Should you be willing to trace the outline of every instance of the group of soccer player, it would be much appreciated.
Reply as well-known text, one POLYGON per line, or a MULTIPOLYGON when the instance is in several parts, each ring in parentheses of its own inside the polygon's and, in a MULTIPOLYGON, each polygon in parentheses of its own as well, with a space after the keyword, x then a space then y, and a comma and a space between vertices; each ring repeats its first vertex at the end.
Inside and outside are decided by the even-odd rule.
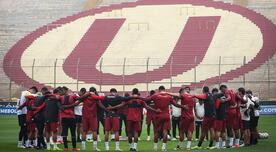
POLYGON ((202 90, 202 94, 197 95, 191 94, 189 87, 181 88, 178 93, 173 93, 167 92, 164 86, 160 86, 156 92, 152 90, 148 97, 141 97, 139 90, 136 88, 132 89, 131 95, 120 96, 115 88, 110 89, 109 95, 99 95, 96 89, 92 86, 88 92, 85 88, 81 88, 79 92, 75 93, 70 91, 67 87, 57 87, 51 92, 45 87, 41 89, 41 95, 38 95, 38 90, 35 86, 23 92, 18 103, 18 115, 20 128, 18 144, 18 148, 31 148, 53 150, 61 150, 57 145, 59 140, 63 141, 65 151, 69 150, 68 145, 68 130, 70 130, 73 150, 84 150, 86 149, 86 138, 88 134, 93 134, 93 150, 100 151, 97 145, 99 134, 99 122, 101 121, 104 127, 105 143, 105 150, 109 151, 109 135, 114 133, 115 139, 116 151, 121 151, 119 140, 121 124, 120 121, 120 109, 127 108, 126 119, 126 128, 130 151, 137 151, 138 139, 142 129, 143 108, 147 109, 147 115, 148 133, 151 121, 154 128, 154 141, 153 150, 158 151, 158 140, 162 137, 163 142, 161 150, 166 152, 166 144, 168 140, 168 132, 171 128, 171 122, 170 109, 171 105, 180 108, 181 114, 179 124, 179 141, 176 147, 179 150, 183 149, 184 135, 187 139, 185 150, 197 149, 201 149, 206 135, 210 133, 210 142, 207 149, 224 148, 247 146, 257 143, 258 135, 257 125, 259 116, 258 112, 259 108, 258 99, 252 95, 252 91, 247 91, 243 88, 239 88, 236 93, 232 90, 228 89, 226 85, 221 85, 219 89, 213 88, 210 92, 209 87, 204 86, 202 90), (201 134, 197 146, 191 147, 194 128, 194 118, 203 119, 201 134), (204 104, 204 116, 198 116, 195 109, 197 102, 204 104), (81 149, 76 144, 78 140, 82 140, 81 149), (77 114, 80 106, 82 106, 80 118, 77 114), (103 111, 104 115, 100 116, 98 111, 103 111), (81 139, 78 129, 81 125, 81 139), (228 145, 226 145, 226 135, 228 138, 228 145), (53 143, 53 149, 50 145, 51 139, 53 143))

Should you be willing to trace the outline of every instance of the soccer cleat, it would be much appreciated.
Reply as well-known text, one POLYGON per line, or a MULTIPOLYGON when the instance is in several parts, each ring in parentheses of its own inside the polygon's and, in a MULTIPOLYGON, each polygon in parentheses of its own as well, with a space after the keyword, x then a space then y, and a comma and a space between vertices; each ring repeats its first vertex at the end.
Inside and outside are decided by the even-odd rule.
POLYGON ((167 151, 167 149, 163 149, 160 151, 167 151))
POLYGON ((173 141, 174 141, 178 140, 175 138, 170 139, 173 141))
POLYGON ((80 151, 80 148, 76 147, 77 148, 73 148, 73 151, 80 151))
POLYGON ((209 145, 206 149, 211 150, 216 148, 214 147, 209 147, 209 145))
POLYGON ((150 136, 148 136, 147 139, 147 141, 150 141, 150 136))
POLYGON ((96 148, 94 148, 93 151, 102 151, 100 149, 96 148))
POLYGON ((109 151, 109 147, 106 147, 106 151, 109 151))
POLYGON ((51 148, 47 148, 47 150, 53 150, 51 148))
POLYGON ((57 143, 59 144, 63 144, 63 141, 62 140, 58 140, 57 143))
POLYGON ((64 148, 64 151, 69 151, 69 148, 64 148))
POLYGON ((153 148, 153 151, 158 151, 158 150, 157 146, 156 148, 153 148))
POLYGON ((120 149, 116 149, 115 151, 119 152, 120 151, 124 151, 120 149))
POLYGON ((240 145, 234 145, 231 147, 236 148, 240 147, 240 145))
POLYGON ((16 147, 24 149, 27 148, 23 145, 19 145, 16 147))
POLYGON ((92 139, 88 139, 87 138, 86 143, 90 143, 94 141, 92 139))
POLYGON ((190 151, 192 149, 190 148, 186 148, 186 151, 190 151))
POLYGON ((58 151, 63 150, 61 149, 57 147, 58 148, 53 148, 53 150, 58 151))
POLYGON ((231 148, 233 147, 229 145, 227 146, 225 147, 227 148, 231 148))
POLYGON ((182 146, 181 148, 178 144, 176 148, 173 149, 176 150, 182 150, 182 146))
POLYGON ((203 148, 199 146, 196 146, 192 147, 192 149, 201 149, 203 148))

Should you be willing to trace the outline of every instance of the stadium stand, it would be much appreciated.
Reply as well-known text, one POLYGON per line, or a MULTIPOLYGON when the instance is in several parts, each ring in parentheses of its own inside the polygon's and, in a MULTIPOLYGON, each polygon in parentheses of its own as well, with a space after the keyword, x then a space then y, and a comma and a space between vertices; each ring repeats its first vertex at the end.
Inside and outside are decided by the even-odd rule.
MULTIPOLYGON (((275 57, 273 57, 274 52, 270 52, 269 56, 263 56, 255 58, 262 45, 261 32, 253 32, 257 27, 249 21, 236 16, 227 20, 222 20, 216 16, 211 25, 213 30, 218 30, 215 36, 211 35, 206 40, 211 38, 216 39, 220 39, 223 43, 211 44, 208 53, 206 54, 206 46, 202 45, 201 48, 193 48, 199 52, 189 51, 182 53, 180 50, 191 47, 181 41, 186 38, 180 35, 188 35, 194 26, 189 27, 185 27, 183 31, 176 25, 169 24, 179 19, 167 15, 176 12, 174 8, 162 8, 166 13, 152 13, 151 16, 145 13, 148 11, 146 7, 138 7, 132 10, 128 9, 118 10, 99 14, 97 19, 91 27, 91 21, 97 18, 87 17, 70 24, 62 26, 58 24, 48 24, 57 19, 74 14, 83 9, 82 7, 87 5, 86 1, 78 2, 79 3, 59 0, 58 6, 68 8, 67 12, 58 8, 53 11, 44 11, 51 14, 42 21, 37 22, 37 25, 25 25, 26 28, 22 25, 20 29, 26 29, 26 33, 21 32, 12 39, 6 39, 10 42, 0 47, 8 49, 11 45, 36 28, 47 24, 45 31, 50 31, 42 37, 38 38, 36 42, 24 53, 21 60, 17 59, 10 60, 8 65, 18 66, 23 65, 23 70, 17 74, 13 68, 10 68, 9 78, 13 75, 13 81, 20 85, 21 81, 23 86, 29 86, 33 84, 31 78, 38 82, 53 87, 55 82, 61 85, 66 85, 75 90, 79 87, 83 86, 87 87, 94 83, 98 84, 113 85, 121 90, 130 90, 136 82, 141 84, 135 85, 143 90, 156 88, 160 84, 165 83, 168 88, 173 87, 173 92, 182 84, 191 84, 193 89, 201 88, 204 84, 209 85, 216 85, 226 81, 229 86, 236 88, 243 85, 251 88, 263 98, 271 96, 275 81, 275 57), (113 30, 117 31, 121 28, 118 34, 125 35, 120 37, 109 37, 109 41, 104 43, 100 46, 92 43, 97 40, 106 39, 106 37, 98 37, 102 34, 113 30), (121 20, 122 16, 135 16, 139 22, 135 21, 128 21, 125 23, 121 20), (242 36, 238 37, 233 33, 223 33, 222 30, 240 30, 242 36), (99 21, 101 17, 108 18, 117 18, 119 23, 115 28, 116 21, 99 21), (249 65, 252 60, 262 64, 254 65, 240 68, 244 63, 249 65), (214 66, 207 66, 220 63, 226 65, 214 70, 214 66), (152 43, 151 39, 158 37, 160 42, 165 42, 160 44, 152 43), (97 29, 96 38, 93 38, 89 32, 93 32, 93 28, 97 29), (195 65, 200 63, 203 65, 196 68, 197 76, 194 78, 194 71, 195 65), (95 47, 94 56, 87 55, 92 47, 95 47), (160 33, 172 37, 169 41, 161 36, 160 33), (226 43, 228 42, 242 42, 236 46, 226 43), (90 43, 90 46, 84 49, 81 43, 90 43), (169 56, 170 53, 178 58, 164 58, 164 56, 169 56), (146 81, 142 74, 149 70, 146 81), (237 52, 229 50, 242 50, 238 56, 235 56, 237 52), (232 26, 225 26, 230 24, 230 19, 235 21, 232 26), (221 50, 224 50, 223 57, 219 58, 221 50), (184 69, 178 64, 188 64, 184 69), (76 72, 76 64, 78 63, 80 69, 76 72), (66 37, 65 32, 70 33, 71 37, 66 37), (158 24, 163 24, 162 29, 158 28, 158 24), (106 25, 113 25, 110 30, 106 30, 109 26, 106 25), (102 54, 103 60, 96 58, 102 54), (161 19, 163 16, 167 17, 165 21, 161 19), (128 84, 126 86, 118 85, 122 83, 128 84), (62 40, 62 44, 54 43, 62 40), (148 60, 146 56, 154 56, 148 60), (97 64, 95 68, 88 66, 97 64), (269 71, 272 77, 267 77, 269 71), (148 61, 151 66, 146 66, 148 61), (122 65, 127 65, 124 70, 122 65), (35 65, 33 70, 32 68, 33 62, 35 65), (153 17, 157 20, 151 21, 153 17), (172 69, 169 73, 165 71, 172 69), (76 5, 80 8, 72 7, 76 5), (144 17, 139 19, 139 15, 144 17), (268 62, 268 57, 272 57, 268 62), (52 67, 56 64, 56 69, 52 67), (223 74, 218 77, 218 73, 223 74), (266 82, 271 80, 271 84, 266 82), (80 86, 75 86, 77 82, 80 86), (238 28, 233 25, 239 25, 238 28), (256 86, 256 80, 259 80, 256 86), (172 79, 168 78, 173 75, 172 79), (108 49, 103 53, 104 49, 108 49), (70 50, 74 50, 71 54, 70 50), (243 56, 247 56, 245 60, 243 56), (42 48, 39 46, 46 46, 42 48)), ((246 6, 250 9, 260 13, 276 23, 275 15, 273 15, 274 7, 267 8, 268 4, 276 6, 276 3, 267 1, 248 1, 248 3, 233 2, 228 0, 227 2, 232 2, 239 5, 246 6)), ((111 5, 115 8, 121 6, 116 4, 127 5, 123 2, 132 2, 136 0, 105 0, 98 4, 97 2, 98 11, 108 8, 107 6, 111 5)), ((206 14, 207 13, 212 13, 212 9, 198 7, 203 11, 194 16, 206 14)), ((184 8, 183 12, 194 13, 193 9, 190 5, 188 9, 184 8)), ((221 15, 229 16, 229 12, 221 11, 221 15)), ((103 85, 101 89, 105 91, 111 87, 103 85)), ((9 81, 3 74, 3 83, 9 81)), ((49 10, 55 8, 49 4, 49 10)), ((24 22, 32 23, 31 18, 30 21, 25 20, 24 22)), ((34 8, 33 12, 41 12, 34 8)), ((187 22, 197 22, 191 19, 187 22)), ((29 15, 23 14, 21 18, 29 15)), ((2 79, 3 72, 0 71, 2 79)), ((5 4, 10 6, 14 5, 12 4, 5 4)), ((18 6, 24 4, 14 4, 18 6)), ((207 35, 201 32, 199 34, 207 35)), ((192 39, 196 42, 198 39, 192 39)), ((5 50, 0 52, 4 54, 5 50)), ((180 21, 179 25, 183 26, 180 21)), ((194 30, 191 35, 195 34, 194 30)), ((40 19, 44 17, 36 17, 40 19)))

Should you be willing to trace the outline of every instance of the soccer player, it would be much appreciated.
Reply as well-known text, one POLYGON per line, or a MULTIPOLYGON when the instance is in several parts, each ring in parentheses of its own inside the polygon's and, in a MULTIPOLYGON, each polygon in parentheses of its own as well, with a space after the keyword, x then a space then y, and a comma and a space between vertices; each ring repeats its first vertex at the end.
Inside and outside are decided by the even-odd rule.
POLYGON ((246 93, 246 94, 250 100, 254 103, 254 109, 253 107, 254 113, 251 114, 253 114, 250 118, 250 127, 251 135, 251 139, 250 143, 254 145, 258 143, 259 133, 257 128, 258 124, 258 120, 259 120, 260 113, 259 110, 260 112, 259 98, 255 96, 254 97, 251 90, 247 90, 246 93))
POLYGON ((65 91, 65 95, 64 95, 60 97, 61 109, 60 114, 61 118, 62 130, 62 134, 64 145, 64 149, 65 151, 69 150, 68 145, 67 137, 68 135, 68 129, 70 128, 73 150, 76 151, 80 150, 80 149, 76 147, 76 125, 74 112, 74 108, 78 103, 74 101, 76 101, 80 99, 76 94, 68 95, 67 96, 67 91, 65 91))
POLYGON ((27 139, 26 146, 27 148, 31 148, 36 147, 36 139, 35 141, 36 136, 35 132, 36 130, 36 126, 33 120, 33 115, 34 117, 33 111, 34 101, 37 96, 38 89, 35 86, 29 89, 30 94, 26 94, 25 99, 26 97, 26 102, 25 102, 17 108, 20 109, 21 109, 25 107, 26 105, 27 109, 26 120, 28 136, 28 141, 27 139))
MULTIPOLYGON (((123 151, 120 149, 119 142, 119 128, 120 128, 119 124, 119 120, 120 118, 117 109, 115 109, 110 112, 108 112, 106 113, 105 126, 105 146, 107 151, 109 151, 109 141, 108 143, 109 138, 109 134, 111 130, 115 133, 115 142, 116 146, 115 150, 118 151, 123 151)), ((117 95, 117 91, 115 88, 111 88, 113 89, 110 89, 110 95, 105 96, 104 100, 102 100, 102 103, 105 107, 106 108, 110 106, 116 106, 120 104, 121 104, 122 101, 127 101, 133 98, 134 97, 124 97, 117 95)))
POLYGON ((216 121, 215 130, 215 137, 216 143, 215 148, 217 148, 217 149, 225 147, 226 135, 225 133, 226 129, 225 115, 226 109, 226 103, 224 94, 220 94, 219 96, 219 92, 217 88, 213 88, 215 89, 212 89, 212 94, 215 95, 213 96, 218 95, 216 99, 215 100, 216 118, 215 123, 216 121))
POLYGON ((33 109, 35 109, 34 114, 34 121, 36 125, 37 129, 37 145, 36 149, 46 149, 47 147, 45 142, 43 133, 44 133, 45 115, 45 101, 47 97, 48 93, 49 95, 50 93, 48 89, 49 88, 43 87, 41 90, 42 96, 37 96, 35 100, 34 99, 34 104, 33 109))
POLYGON ((234 143, 233 133, 234 131, 235 137, 235 145, 234 147, 239 147, 239 130, 236 124, 239 120, 237 118, 237 110, 236 110, 238 103, 237 105, 236 99, 236 95, 234 91, 229 89, 228 89, 226 85, 221 85, 220 88, 221 92, 225 94, 226 99, 226 122, 227 134, 229 138, 229 143, 227 147, 229 148, 233 147, 234 143))
POLYGON ((187 106, 180 105, 175 102, 177 101, 174 101, 172 96, 167 93, 166 93, 164 85, 159 87, 159 92, 145 99, 147 101, 154 101, 154 108, 156 109, 160 109, 161 111, 161 112, 156 114, 155 116, 154 125, 155 129, 154 130, 154 150, 157 151, 158 145, 158 134, 161 130, 163 133, 163 138, 162 151, 166 151, 166 147, 168 131, 169 130, 171 129, 170 116, 169 109, 169 105, 173 104, 175 106, 181 108, 187 108, 187 106))
MULTIPOLYGON (((110 110, 120 108, 125 106, 126 104, 128 107, 127 121, 128 129, 128 139, 130 147, 130 151, 137 151, 138 137, 138 135, 141 130, 141 119, 142 115, 141 111, 143 108, 144 107, 149 110, 153 111, 157 113, 161 111, 152 108, 146 104, 143 100, 139 99, 131 99, 133 100, 126 101, 116 106, 110 107, 107 108, 110 110), (132 138, 134 138, 134 143, 132 146, 132 138)), ((132 91, 132 96, 135 98, 139 97, 139 90, 136 88, 135 87, 132 91)))
POLYGON ((184 134, 187 133, 187 141, 186 150, 191 150, 191 144, 192 136, 194 128, 194 114, 195 104, 195 100, 190 93, 190 87, 185 87, 183 91, 181 90, 179 95, 173 95, 176 97, 180 99, 181 99, 181 105, 186 106, 186 108, 184 108, 181 110, 180 127, 180 137, 179 142, 177 146, 177 149, 182 149, 182 145, 184 140, 184 134))
MULTIPOLYGON (((205 111, 204 113, 204 104, 203 100, 198 100, 196 101, 195 110, 195 121, 196 137, 196 141, 198 141, 199 140, 200 132, 202 129, 202 123, 205 111)), ((208 139, 208 134, 206 134, 206 139, 208 139)))
MULTIPOLYGON (((82 113, 83 105, 81 102, 80 104, 74 107, 74 111, 76 120, 76 126, 77 138, 77 142, 82 142, 82 139, 81 141, 80 137, 82 130, 82 113)), ((85 91, 84 92, 85 94, 86 90, 85 88, 81 88, 80 91, 81 92, 85 91)))
POLYGON ((57 147, 57 137, 58 119, 60 102, 59 101, 55 96, 60 96, 61 93, 59 89, 54 89, 53 92, 53 96, 55 97, 50 97, 46 99, 45 104, 45 122, 46 120, 45 126, 45 130, 47 145, 47 150, 51 150, 50 143, 50 138, 52 135, 53 139, 53 150, 62 150, 57 147))
MULTIPOLYGON (((150 127, 152 123, 154 127, 154 123, 153 122, 155 121, 153 121, 155 117, 155 113, 149 110, 148 109, 146 116, 147 131, 147 136, 148 134, 147 141, 150 141, 150 127)), ((154 103, 153 101, 150 101, 146 102, 149 106, 154 107, 154 103)), ((153 90, 150 91, 150 95, 151 97, 154 93, 155 95, 155 91, 153 90)))
MULTIPOLYGON (((23 141, 22 141, 23 139, 26 144, 28 138, 27 135, 26 117, 27 112, 27 108, 25 107, 21 108, 23 109, 18 109, 17 107, 17 110, 18 120, 20 128, 19 134, 18 145, 17 147, 20 148, 27 148, 23 145, 23 141)), ((33 94, 33 89, 29 89, 29 90, 22 91, 20 99, 17 104, 18 106, 23 105, 26 101, 25 95, 26 96, 28 96, 26 95, 31 93, 29 92, 30 90, 33 94)))
POLYGON ((250 128, 250 116, 251 118, 250 113, 255 111, 253 111, 254 107, 254 103, 251 100, 248 95, 244 95, 243 97, 243 101, 241 102, 240 109, 241 117, 243 124, 243 131, 244 141, 244 145, 241 146, 250 146, 250 135, 251 137, 250 128))
POLYGON ((195 95, 194 97, 198 98, 199 100, 203 100, 204 102, 204 110, 205 112, 202 124, 202 129, 200 138, 197 146, 193 147, 193 149, 201 149, 201 146, 205 137, 209 130, 210 130, 210 142, 208 147, 206 148, 209 149, 214 149, 213 144, 214 136, 215 136, 214 132, 215 124, 215 98, 209 91, 209 87, 205 86, 204 86, 202 90, 203 95, 195 95))
MULTIPOLYGON (((82 119, 82 124, 83 128, 82 135, 82 150, 85 150, 86 148, 86 135, 92 132, 93 136, 93 150, 97 151, 101 151, 97 148, 97 138, 98 124, 97 109, 97 105, 99 105, 102 109, 106 110, 99 100, 102 100, 106 97, 104 96, 98 96, 96 89, 93 87, 92 86, 89 90, 90 94, 87 98, 83 100, 82 119)), ((86 89, 84 88, 82 88, 80 92, 81 97, 82 96, 86 93, 86 89)))

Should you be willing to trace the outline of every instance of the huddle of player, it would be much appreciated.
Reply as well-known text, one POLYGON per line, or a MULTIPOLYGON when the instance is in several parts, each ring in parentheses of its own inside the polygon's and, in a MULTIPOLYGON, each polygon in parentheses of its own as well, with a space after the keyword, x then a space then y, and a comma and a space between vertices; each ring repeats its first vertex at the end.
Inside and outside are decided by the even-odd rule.
POLYGON ((170 112, 170 104, 181 109, 181 113, 179 125, 179 132, 180 138, 176 149, 181 150, 185 134, 187 137, 186 151, 192 149, 191 144, 194 127, 194 118, 199 116, 194 112, 196 102, 204 103, 204 112, 201 134, 198 144, 194 149, 200 149, 206 135, 210 131, 210 143, 208 149, 231 147, 249 146, 251 144, 256 144, 258 136, 257 128, 259 107, 258 102, 249 90, 246 95, 245 88, 239 88, 237 93, 229 89, 224 85, 220 85, 220 92, 215 88, 210 92, 207 86, 203 87, 201 95, 191 95, 189 87, 182 88, 178 94, 166 92, 165 87, 160 85, 157 92, 151 91, 151 94, 146 98, 141 97, 138 89, 134 88, 130 96, 123 97, 118 95, 115 88, 110 89, 110 94, 105 96, 100 96, 94 87, 91 87, 88 92, 84 87, 77 93, 69 93, 68 87, 58 87, 51 92, 45 87, 41 89, 42 96, 37 95, 38 89, 34 87, 22 92, 21 98, 18 104, 18 114, 20 129, 19 136, 18 147, 22 148, 26 147, 29 148, 34 147, 37 149, 60 150, 57 146, 57 139, 58 135, 62 136, 64 146, 64 150, 69 150, 68 145, 68 129, 70 129, 73 150, 80 150, 76 145, 77 140, 76 131, 76 124, 75 107, 82 105, 82 116, 81 120, 82 126, 82 150, 86 150, 86 135, 92 132, 93 136, 93 150, 100 151, 97 146, 98 136, 98 115, 97 110, 101 109, 105 112, 104 117, 105 149, 109 151, 109 135, 111 132, 115 134, 115 139, 116 151, 121 151, 119 143, 120 118, 119 109, 127 107, 127 132, 130 151, 137 151, 138 137, 142 127, 141 121, 143 108, 146 108, 150 116, 147 120, 147 124, 152 121, 154 128, 154 144, 153 149, 158 151, 158 140, 161 133, 163 138, 162 151, 166 151, 166 147, 168 131, 171 129, 170 112), (226 130, 229 139, 229 143, 226 147, 226 130), (50 137, 52 137, 53 143, 53 148, 51 148, 50 141, 50 137), (244 141, 242 145, 240 142, 240 138, 244 141), (24 139, 26 145, 23 145, 22 139, 24 139), (178 104, 177 100, 182 100, 178 104), (215 141, 215 146, 212 145, 215 141))

